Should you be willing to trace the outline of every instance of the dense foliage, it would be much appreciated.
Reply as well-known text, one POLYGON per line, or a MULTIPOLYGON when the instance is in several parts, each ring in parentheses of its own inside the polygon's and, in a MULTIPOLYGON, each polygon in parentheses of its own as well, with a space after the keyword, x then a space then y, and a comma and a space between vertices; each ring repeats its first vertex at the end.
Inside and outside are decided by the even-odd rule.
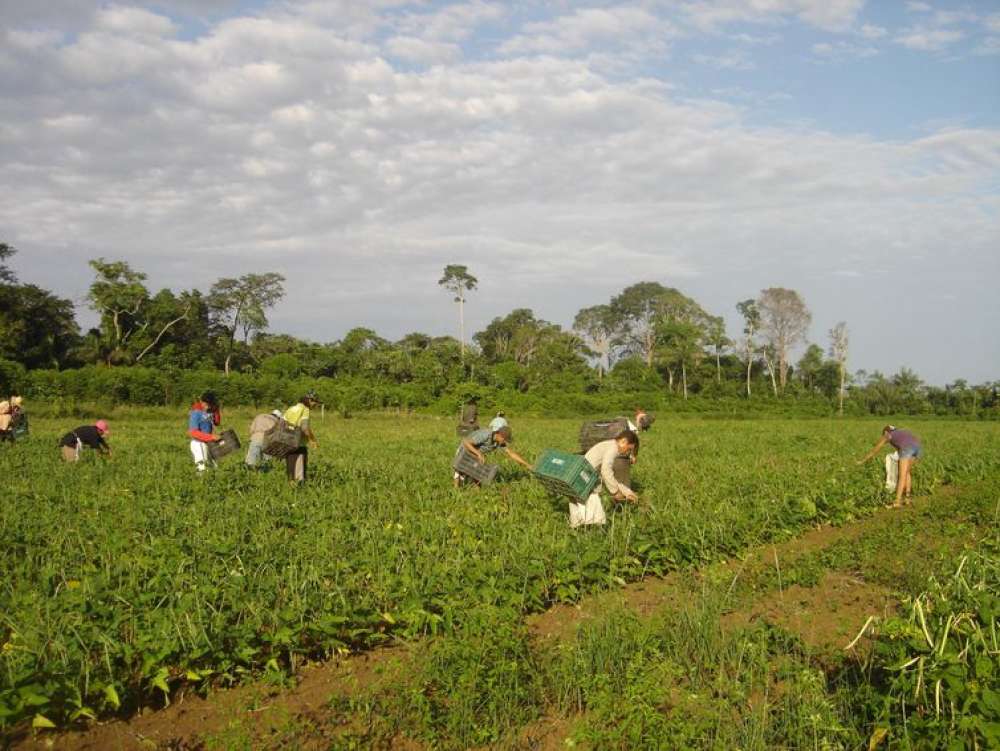
POLYGON ((812 414, 956 414, 985 417, 1000 415, 999 381, 973 386, 959 380, 943 388, 929 387, 905 367, 895 375, 847 371, 850 332, 843 321, 830 330, 830 350, 803 341, 811 313, 796 291, 773 287, 735 305, 744 323, 740 339, 728 338, 724 321, 678 289, 648 281, 632 284, 605 303, 581 308, 570 331, 537 317, 530 308, 514 308, 465 340, 464 309, 478 282, 463 265, 449 265, 440 282, 458 302, 462 334, 457 338, 413 332, 394 342, 365 327, 353 328, 336 342, 313 343, 285 334, 267 334, 267 311, 284 296, 284 277, 270 272, 216 280, 205 294, 198 290, 152 292, 144 274, 123 261, 97 259, 89 262, 95 274, 86 301, 101 323, 80 336, 71 303, 30 284, 21 284, 3 263, 15 250, 0 243, 0 393, 22 392, 34 398, 118 404, 170 405, 195 397, 209 382, 225 392, 228 403, 254 405, 288 399, 310 382, 343 412, 398 407, 449 413, 472 394, 527 411, 563 414, 645 407, 741 414, 769 412, 812 414), (790 352, 803 345, 802 357, 793 364, 790 352), (220 371, 234 379, 223 383, 220 371), (753 405, 736 404, 741 397, 753 405))

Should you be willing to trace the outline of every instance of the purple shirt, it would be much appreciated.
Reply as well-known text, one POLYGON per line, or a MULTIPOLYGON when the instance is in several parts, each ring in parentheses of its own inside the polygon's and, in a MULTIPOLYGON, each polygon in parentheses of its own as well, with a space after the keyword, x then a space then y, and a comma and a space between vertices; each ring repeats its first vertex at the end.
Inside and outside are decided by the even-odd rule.
POLYGON ((916 447, 920 447, 919 439, 908 430, 897 429, 888 433, 888 440, 892 446, 898 450, 902 450, 916 447))

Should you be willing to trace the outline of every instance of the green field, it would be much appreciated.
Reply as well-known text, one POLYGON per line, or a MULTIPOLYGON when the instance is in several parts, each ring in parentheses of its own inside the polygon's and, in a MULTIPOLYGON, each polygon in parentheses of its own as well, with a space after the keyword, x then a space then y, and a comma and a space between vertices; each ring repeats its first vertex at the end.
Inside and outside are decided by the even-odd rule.
MULTIPOLYGON (((615 512, 604 529, 570 531, 564 501, 552 498, 525 471, 503 458, 500 483, 487 489, 452 489, 449 464, 456 442, 452 421, 378 416, 314 421, 321 448, 311 454, 310 481, 303 488, 288 487, 282 464, 263 474, 245 471, 241 457, 229 456, 216 471, 198 477, 187 450, 185 415, 136 411, 112 420, 114 459, 100 462, 90 451, 76 467, 62 464, 55 441, 82 419, 35 419, 27 442, 0 446, 0 471, 6 483, 0 518, 0 725, 29 721, 63 724, 162 703, 181 686, 222 686, 255 676, 293 672, 302 661, 400 640, 467 634, 484 618, 516 630, 519 617, 647 576, 689 569, 737 557, 755 545, 788 539, 821 522, 843 523, 869 515, 886 503, 879 460, 859 468, 854 462, 877 440, 881 423, 873 420, 728 420, 660 418, 643 440, 634 475, 644 506, 615 512)), ((1000 470, 1000 424, 913 420, 905 424, 922 437, 927 455, 915 472, 915 493, 938 495, 945 486, 990 482, 1000 470)), ((580 420, 513 419, 516 449, 531 462, 547 446, 574 450, 580 420)), ((504 733, 502 721, 481 737, 468 738, 447 724, 432 741, 446 746, 498 740, 504 733)), ((245 441, 251 413, 227 412, 224 427, 235 427, 245 441)), ((532 719, 509 710, 510 724, 532 719)))

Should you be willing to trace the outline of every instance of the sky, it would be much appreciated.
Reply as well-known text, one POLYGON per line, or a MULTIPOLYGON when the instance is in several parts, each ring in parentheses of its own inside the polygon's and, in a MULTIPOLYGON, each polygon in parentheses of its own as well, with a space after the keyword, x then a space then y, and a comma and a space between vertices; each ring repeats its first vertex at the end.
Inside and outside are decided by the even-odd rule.
POLYGON ((606 302, 635 281, 655 281, 682 290, 740 334, 736 303, 772 286, 796 289, 814 314, 809 340, 827 347, 829 328, 845 320, 852 336, 849 368, 892 373, 908 366, 931 384, 1000 379, 1000 0, 912 2, 849 0, 711 0, 406 2, 402 0, 135 0, 118 3, 0 0, 0 238, 18 249, 12 265, 21 279, 75 300, 85 327, 97 320, 85 307, 92 258, 123 259, 147 275, 150 289, 208 289, 217 278, 275 270, 287 276, 287 297, 271 312, 271 329, 326 343, 361 325, 394 340, 411 331, 458 336, 457 306, 437 283, 446 264, 463 263, 480 282, 466 304, 466 331, 473 332, 514 308, 529 307, 541 318, 569 327, 578 309, 606 302))

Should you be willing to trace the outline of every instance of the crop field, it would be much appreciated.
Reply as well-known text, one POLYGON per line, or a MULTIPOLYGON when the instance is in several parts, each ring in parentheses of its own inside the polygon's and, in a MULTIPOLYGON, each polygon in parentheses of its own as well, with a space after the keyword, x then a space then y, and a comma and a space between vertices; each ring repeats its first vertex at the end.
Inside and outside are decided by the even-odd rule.
MULTIPOLYGON (((89 451, 75 467, 62 464, 55 441, 84 418, 34 418, 29 440, 0 447, 4 491, 0 525, 0 729, 70 727, 168 704, 182 692, 203 693, 263 679, 286 684, 303 664, 389 644, 428 644, 419 667, 425 680, 403 697, 357 693, 329 705, 355 735, 325 736, 324 748, 390 746, 402 736, 430 747, 531 744, 523 729, 546 719, 585 718, 566 732, 567 742, 619 748, 656 747, 667 736, 683 747, 865 747, 880 731, 878 707, 851 728, 830 701, 822 674, 792 668, 781 684, 795 687, 800 701, 763 730, 731 707, 752 706, 703 681, 698 712, 673 692, 639 717, 617 705, 641 706, 653 665, 679 664, 677 680, 693 686, 695 665, 735 676, 768 671, 778 658, 808 667, 801 645, 776 628, 754 628, 736 644, 717 628, 723 596, 752 602, 770 588, 806 585, 837 565, 874 568, 883 551, 911 549, 928 525, 941 524, 945 550, 921 567, 884 577, 905 616, 929 579, 944 570, 971 593, 982 592, 987 621, 970 653, 980 655, 970 670, 983 727, 955 737, 1000 739, 997 649, 998 574, 995 513, 1000 465, 1000 424, 907 420, 927 450, 915 473, 915 494, 926 499, 926 520, 808 565, 748 573, 739 581, 718 572, 755 548, 785 544, 821 524, 848 525, 869 518, 887 502, 880 460, 854 464, 877 440, 881 423, 873 420, 744 420, 660 418, 643 440, 633 475, 643 505, 614 510, 605 529, 569 530, 566 501, 553 498, 526 471, 499 455, 500 482, 490 488, 453 490, 449 465, 457 441, 452 420, 381 416, 315 419, 320 448, 310 454, 310 481, 300 489, 288 486, 281 463, 268 472, 247 472, 239 454, 199 477, 188 454, 184 412, 126 410, 111 419, 113 458, 103 462, 89 451), (575 633, 571 648, 544 658, 533 652, 526 619, 642 579, 703 572, 690 593, 692 610, 677 609, 653 622, 615 611, 575 633), (664 640, 664 634, 686 634, 687 664, 664 640), (474 692, 464 701, 469 665, 479 665, 474 692), (673 706, 685 710, 684 724, 666 727, 673 706)), ((514 419, 515 449, 530 461, 550 446, 574 451, 580 420, 514 419)), ((233 728, 205 742, 213 748, 257 746, 233 728)), ((251 412, 228 411, 224 423, 246 440, 251 412)), ((973 633, 952 618, 941 643, 973 633)), ((892 722, 879 738, 908 747, 892 722)), ((899 628, 915 623, 933 631, 923 607, 899 628)), ((929 712, 943 722, 930 682, 929 712)), ((893 513, 904 523, 919 518, 907 509, 893 513)))

